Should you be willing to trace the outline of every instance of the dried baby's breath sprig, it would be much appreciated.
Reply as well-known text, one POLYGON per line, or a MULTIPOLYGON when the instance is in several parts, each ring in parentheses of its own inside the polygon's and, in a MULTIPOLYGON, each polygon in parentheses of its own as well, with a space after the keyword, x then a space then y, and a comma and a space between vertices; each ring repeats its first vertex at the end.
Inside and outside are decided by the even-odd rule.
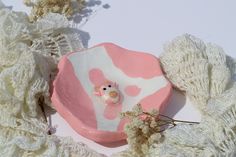
POLYGON ((76 12, 79 13, 85 6, 85 0, 46 0, 24 0, 24 4, 29 7, 32 7, 32 9, 29 19, 30 17, 30 21, 33 22, 37 20, 39 18, 43 17, 49 13, 49 12, 63 14, 67 17, 71 17, 75 11, 76 12), (77 4, 77 7, 72 7, 74 1, 74 4, 77 4))
POLYGON ((141 104, 137 104, 137 105, 133 107, 132 111, 128 111, 123 113, 121 113, 121 118, 127 118, 131 121, 125 126, 125 131, 128 137, 127 140, 131 149, 135 156, 140 157, 141 157, 148 152, 149 148, 152 144, 161 142, 164 138, 163 134, 161 133, 167 128, 176 126, 178 122, 194 124, 199 124, 196 122, 191 122, 187 121, 175 120, 167 116, 161 114, 156 110, 154 109, 149 112, 146 112, 142 110, 141 104))

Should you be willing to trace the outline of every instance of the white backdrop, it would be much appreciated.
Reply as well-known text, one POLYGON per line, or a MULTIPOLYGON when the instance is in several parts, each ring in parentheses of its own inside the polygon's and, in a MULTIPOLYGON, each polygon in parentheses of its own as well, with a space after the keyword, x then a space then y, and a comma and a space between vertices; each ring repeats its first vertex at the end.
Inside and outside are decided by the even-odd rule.
MULTIPOLYGON (((162 48, 164 43, 171 40, 175 37, 184 33, 192 34, 207 42, 211 42, 216 43, 223 47, 226 53, 236 58, 236 0, 230 0, 163 0, 101 0, 103 4, 109 4, 110 7, 106 9, 101 6, 96 7, 96 11, 89 18, 88 22, 79 27, 90 35, 88 42, 89 47, 102 42, 113 42, 123 47, 134 50, 148 52, 157 56, 162 52, 162 48)), ((200 115, 186 98, 180 93, 174 92, 169 105, 165 114, 172 116, 177 119, 199 121, 200 119, 200 115)), ((77 141, 81 141, 87 144, 92 148, 102 153, 109 155, 115 152, 125 149, 127 146, 112 148, 95 143, 82 137, 73 131, 65 121, 56 113, 52 118, 53 125, 58 125, 56 134, 62 136, 71 136, 77 141)), ((13 6, 13 10, 19 10, 28 12, 30 8, 27 8, 23 5, 22 0, 2 0, 7 5, 13 6)))

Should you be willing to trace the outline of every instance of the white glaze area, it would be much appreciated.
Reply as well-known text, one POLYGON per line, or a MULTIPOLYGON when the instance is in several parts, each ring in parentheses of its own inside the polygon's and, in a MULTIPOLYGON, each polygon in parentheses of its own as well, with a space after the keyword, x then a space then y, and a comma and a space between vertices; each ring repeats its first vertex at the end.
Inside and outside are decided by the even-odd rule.
POLYGON ((133 78, 129 77, 122 71, 115 66, 107 53, 105 48, 103 46, 99 46, 91 49, 85 50, 81 52, 74 53, 68 56, 68 58, 72 64, 75 71, 75 74, 80 81, 84 88, 87 93, 93 102, 94 107, 96 116, 98 123, 98 130, 115 131, 117 130, 117 127, 120 121, 119 117, 113 120, 109 120, 104 117, 103 114, 106 105, 97 100, 93 93, 94 86, 89 79, 89 71, 94 68, 102 70, 106 78, 114 82, 118 83, 119 89, 124 97, 123 102, 122 111, 126 111, 132 109, 133 106, 139 102, 139 101, 147 96, 152 94, 164 87, 168 84, 167 80, 162 76, 154 77, 150 79, 137 78, 133 78), (135 85, 142 89, 139 94, 135 97, 127 96, 124 91, 127 85, 135 85))

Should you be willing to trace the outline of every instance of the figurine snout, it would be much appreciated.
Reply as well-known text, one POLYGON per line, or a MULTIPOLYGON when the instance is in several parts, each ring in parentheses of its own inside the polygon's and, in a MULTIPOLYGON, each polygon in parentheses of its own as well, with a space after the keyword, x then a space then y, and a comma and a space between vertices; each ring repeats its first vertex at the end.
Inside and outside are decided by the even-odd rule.
POLYGON ((112 98, 116 98, 118 95, 119 94, 115 91, 111 91, 110 93, 109 91, 109 96, 112 98))

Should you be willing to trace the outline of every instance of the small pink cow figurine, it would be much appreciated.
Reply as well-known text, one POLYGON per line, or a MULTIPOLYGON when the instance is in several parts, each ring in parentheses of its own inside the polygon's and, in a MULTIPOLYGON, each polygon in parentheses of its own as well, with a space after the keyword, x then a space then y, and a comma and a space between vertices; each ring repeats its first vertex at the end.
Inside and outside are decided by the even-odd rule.
POLYGON ((101 97, 101 98, 106 104, 110 105, 114 104, 118 104, 120 101, 121 97, 120 92, 118 88, 118 84, 117 84, 114 82, 109 81, 105 81, 104 84, 100 85, 101 86, 97 86, 93 89, 95 89, 94 94, 99 97, 101 97))

